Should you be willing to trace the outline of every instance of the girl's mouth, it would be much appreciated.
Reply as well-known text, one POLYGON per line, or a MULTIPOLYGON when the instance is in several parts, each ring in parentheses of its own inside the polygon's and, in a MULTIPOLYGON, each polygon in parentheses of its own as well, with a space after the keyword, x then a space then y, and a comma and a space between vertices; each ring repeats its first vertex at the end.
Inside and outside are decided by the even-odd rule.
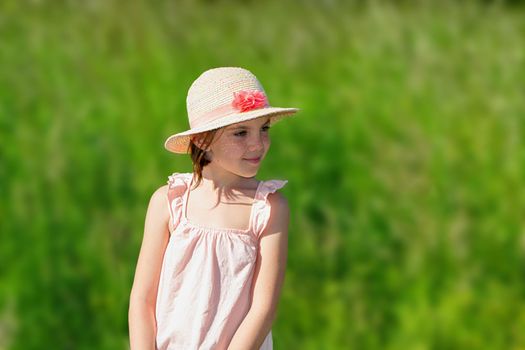
POLYGON ((259 163, 261 158, 259 157, 257 158, 247 159, 243 159, 253 164, 257 164, 259 163))

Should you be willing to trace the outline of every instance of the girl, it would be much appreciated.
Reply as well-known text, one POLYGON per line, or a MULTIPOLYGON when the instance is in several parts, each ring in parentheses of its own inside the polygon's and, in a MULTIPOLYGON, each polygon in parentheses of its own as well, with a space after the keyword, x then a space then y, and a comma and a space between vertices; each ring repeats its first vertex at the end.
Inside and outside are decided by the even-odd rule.
POLYGON ((220 67, 203 72, 188 90, 187 103, 190 130, 170 136, 165 143, 165 149, 175 153, 190 153, 193 164, 193 173, 174 173, 168 177, 168 184, 157 189, 151 198, 146 215, 144 236, 138 259, 130 300, 129 313, 130 346, 132 350, 155 349, 243 349, 272 349, 271 325, 274 319, 284 275, 287 253, 287 238, 289 211, 286 199, 277 190, 287 184, 286 180, 256 181, 255 176, 270 146, 268 128, 282 118, 293 115, 299 109, 273 107, 269 105, 263 88, 252 72, 236 67, 220 67))

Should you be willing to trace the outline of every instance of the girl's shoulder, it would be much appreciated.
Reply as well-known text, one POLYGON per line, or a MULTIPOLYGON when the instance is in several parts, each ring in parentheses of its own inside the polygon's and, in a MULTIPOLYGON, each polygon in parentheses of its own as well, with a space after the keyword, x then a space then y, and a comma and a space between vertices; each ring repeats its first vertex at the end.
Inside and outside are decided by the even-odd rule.
POLYGON ((272 179, 262 182, 255 198, 254 207, 254 214, 255 218, 254 227, 257 237, 261 237, 267 226, 270 225, 272 230, 275 229, 280 229, 285 230, 288 224, 289 216, 289 208, 287 199, 279 190, 287 184, 287 180, 272 179))
POLYGON ((289 216, 289 204, 287 198, 280 192, 272 192, 268 197, 267 204, 270 208, 270 217, 275 220, 283 223, 287 221, 289 216))
POLYGON ((168 176, 168 178, 167 183, 170 188, 176 187, 177 186, 186 185, 191 178, 193 177, 193 173, 183 173, 175 172, 168 176))
POLYGON ((185 192, 188 175, 191 180, 191 173, 172 173, 168 178, 167 183, 155 189, 150 197, 150 205, 155 206, 155 205, 159 206, 165 203, 166 197, 171 198, 177 197, 185 192))
POLYGON ((191 173, 179 173, 175 172, 168 176, 167 183, 167 191, 171 193, 178 193, 180 194, 184 192, 188 186, 192 178, 193 174, 191 173))
POLYGON ((146 214, 147 220, 152 222, 156 221, 161 222, 167 222, 169 218, 168 212, 165 209, 166 201, 166 197, 168 193, 168 185, 163 185, 158 188, 154 191, 150 197, 148 205, 146 214))
POLYGON ((288 180, 272 179, 270 180, 262 180, 259 185, 259 190, 257 194, 258 198, 255 199, 267 199, 272 198, 273 201, 285 201, 286 199, 284 196, 279 190, 283 188, 288 182, 288 180))

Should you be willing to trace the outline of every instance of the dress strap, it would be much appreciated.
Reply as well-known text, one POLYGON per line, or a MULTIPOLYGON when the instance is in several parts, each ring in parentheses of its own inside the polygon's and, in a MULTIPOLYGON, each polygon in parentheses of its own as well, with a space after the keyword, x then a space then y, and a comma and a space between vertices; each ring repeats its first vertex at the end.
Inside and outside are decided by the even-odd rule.
POLYGON ((168 177, 168 182, 167 200, 170 217, 169 226, 169 230, 171 234, 177 226, 180 221, 182 213, 183 203, 183 197, 187 190, 189 181, 192 175, 191 173, 174 173, 168 177))
POLYGON ((271 206, 267 198, 270 193, 274 193, 279 189, 285 186, 288 180, 268 180, 259 185, 260 187, 255 196, 253 206, 253 219, 252 226, 255 236, 259 239, 266 227, 270 217, 271 211, 271 206))

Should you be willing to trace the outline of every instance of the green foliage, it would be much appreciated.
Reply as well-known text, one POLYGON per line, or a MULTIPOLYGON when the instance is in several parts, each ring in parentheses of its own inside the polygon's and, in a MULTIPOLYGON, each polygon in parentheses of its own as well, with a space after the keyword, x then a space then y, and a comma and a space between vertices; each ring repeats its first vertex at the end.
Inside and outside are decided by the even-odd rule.
POLYGON ((525 144, 523 82, 525 78, 524 13, 519 6, 506 7, 500 2, 420 2, 416 7, 404 2, 370 2, 140 1, 128 2, 106 1, 5 1, 0 4, 0 238, 0 349, 127 349, 127 306, 149 196, 175 171, 191 171, 189 158, 170 154, 162 146, 167 135, 187 129, 185 99, 189 85, 202 71, 215 66, 243 66, 253 71, 263 83, 272 105, 300 107, 299 115, 272 127, 272 147, 259 178, 288 178, 289 184, 283 189, 292 209, 287 275, 273 332, 276 349, 525 349, 524 220, 525 144))

